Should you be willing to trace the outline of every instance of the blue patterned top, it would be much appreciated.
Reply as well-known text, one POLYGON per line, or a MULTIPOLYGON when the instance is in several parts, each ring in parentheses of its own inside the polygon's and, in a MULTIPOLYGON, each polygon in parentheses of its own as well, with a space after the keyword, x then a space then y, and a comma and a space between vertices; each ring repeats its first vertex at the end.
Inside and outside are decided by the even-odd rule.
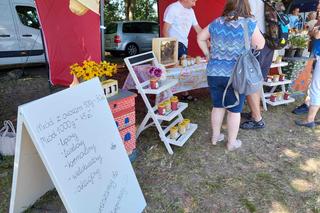
POLYGON ((242 53, 245 49, 244 35, 242 26, 240 23, 246 20, 248 22, 249 36, 249 40, 251 41, 254 30, 257 24, 256 20, 252 18, 241 18, 236 21, 232 21, 226 22, 224 17, 219 17, 212 22, 209 26, 209 30, 211 41, 210 58, 208 62, 207 69, 207 76, 219 76, 230 77, 235 64, 238 58, 242 53))

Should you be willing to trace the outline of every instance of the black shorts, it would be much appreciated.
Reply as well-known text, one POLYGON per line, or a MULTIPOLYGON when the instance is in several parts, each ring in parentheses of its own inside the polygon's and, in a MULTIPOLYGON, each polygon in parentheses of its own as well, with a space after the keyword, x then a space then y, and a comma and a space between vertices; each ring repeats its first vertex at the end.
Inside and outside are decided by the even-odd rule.
POLYGON ((270 69, 270 65, 271 66, 274 53, 274 50, 269 48, 266 44, 264 47, 264 48, 259 51, 261 53, 257 56, 257 60, 259 61, 261 67, 261 71, 264 78, 265 79, 266 79, 270 69))

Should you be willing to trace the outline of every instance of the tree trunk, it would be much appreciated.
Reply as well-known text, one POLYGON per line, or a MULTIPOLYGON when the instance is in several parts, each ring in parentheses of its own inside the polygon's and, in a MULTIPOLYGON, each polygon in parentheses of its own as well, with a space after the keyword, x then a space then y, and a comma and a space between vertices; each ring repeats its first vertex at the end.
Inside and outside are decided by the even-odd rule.
POLYGON ((145 11, 145 20, 148 20, 149 14, 149 0, 146 0, 145 11))
POLYGON ((126 20, 133 20, 134 18, 134 9, 136 1, 134 0, 126 0, 125 3, 125 10, 126 20))

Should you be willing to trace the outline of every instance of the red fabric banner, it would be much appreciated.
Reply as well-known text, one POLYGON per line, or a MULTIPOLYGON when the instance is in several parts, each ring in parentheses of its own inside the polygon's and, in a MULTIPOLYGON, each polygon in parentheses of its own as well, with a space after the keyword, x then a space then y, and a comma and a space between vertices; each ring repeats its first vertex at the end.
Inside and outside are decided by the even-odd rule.
MULTIPOLYGON (((223 11, 226 0, 198 0, 195 7, 193 8, 198 21, 200 26, 203 28, 207 26, 210 22, 221 15, 223 11)), ((192 29, 189 35, 189 41, 188 54, 192 56, 201 55, 202 55, 202 53, 198 46, 197 41, 196 32, 192 29)), ((160 27, 160 31, 162 34, 163 17, 166 7, 170 4, 176 1, 177 0, 158 0, 159 14, 160 27)))
POLYGON ((67 86, 72 82, 72 78, 69 67, 74 63, 80 63, 84 60, 89 59, 99 62, 101 59, 100 24, 100 16, 82 5, 77 5, 77 1, 73 0, 70 0, 75 7, 72 12, 69 8, 69 1, 63 0, 35 0, 43 33, 50 70, 50 80, 53 85, 60 85, 67 86))

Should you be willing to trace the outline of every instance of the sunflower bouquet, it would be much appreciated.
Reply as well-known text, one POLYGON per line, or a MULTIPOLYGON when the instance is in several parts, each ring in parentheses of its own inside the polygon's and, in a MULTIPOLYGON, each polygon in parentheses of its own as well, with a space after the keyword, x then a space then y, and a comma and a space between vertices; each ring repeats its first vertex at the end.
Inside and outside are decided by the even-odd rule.
POLYGON ((70 73, 76 77, 76 78, 84 81, 89 80, 95 77, 99 77, 101 79, 99 80, 104 80, 108 77, 110 77, 117 72, 117 65, 109 62, 103 61, 99 63, 96 62, 91 60, 86 60, 82 62, 82 66, 77 63, 76 63, 70 66, 70 73))

